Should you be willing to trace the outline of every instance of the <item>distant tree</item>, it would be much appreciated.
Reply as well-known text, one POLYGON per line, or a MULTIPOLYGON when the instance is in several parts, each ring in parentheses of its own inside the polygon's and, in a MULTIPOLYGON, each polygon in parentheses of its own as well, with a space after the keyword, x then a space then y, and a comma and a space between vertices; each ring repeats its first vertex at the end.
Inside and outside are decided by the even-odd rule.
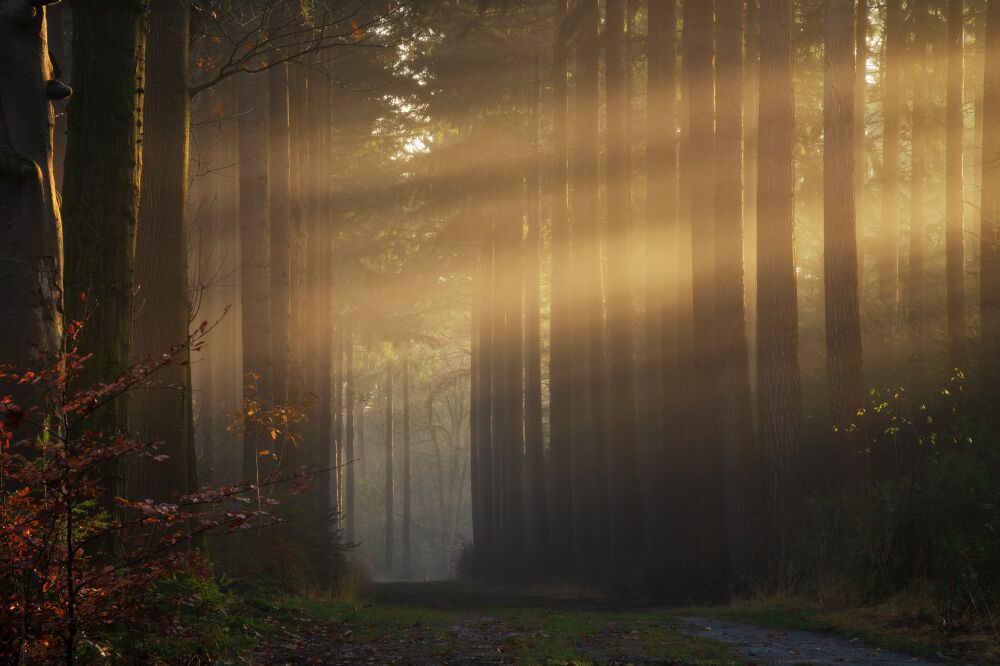
POLYGON ((395 567, 394 562, 394 505, 393 430, 394 413, 393 402, 393 361, 390 353, 386 360, 385 409, 385 453, 386 457, 384 502, 385 516, 385 539, 384 566, 387 573, 392 573, 395 567))
POLYGON ((878 289, 883 321, 890 331, 895 325, 898 305, 899 241, 899 222, 898 217, 900 182, 901 118, 902 111, 901 90, 902 69, 905 56, 905 39, 901 0, 886 0, 886 14, 884 31, 883 84, 882 104, 883 120, 883 141, 880 230, 877 255, 878 289))
POLYGON ((929 6, 926 0, 915 0, 911 4, 913 31, 913 42, 910 57, 912 94, 910 211, 906 287, 903 291, 909 332, 919 344, 926 334, 927 316, 925 262, 924 254, 926 230, 925 219, 928 160, 929 107, 928 102, 929 70, 929 6))
POLYGON ((964 27, 965 20, 963 0, 949 0, 947 10, 947 81, 946 114, 946 272, 949 354, 953 366, 962 368, 965 364, 966 324, 965 247, 963 153, 964 113, 963 100, 964 78, 964 27))
POLYGON ((403 476, 402 481, 403 503, 402 526, 402 576, 406 579, 411 578, 413 573, 412 550, 412 497, 411 430, 410 365, 408 351, 404 351, 401 359, 402 365, 403 449, 403 476))

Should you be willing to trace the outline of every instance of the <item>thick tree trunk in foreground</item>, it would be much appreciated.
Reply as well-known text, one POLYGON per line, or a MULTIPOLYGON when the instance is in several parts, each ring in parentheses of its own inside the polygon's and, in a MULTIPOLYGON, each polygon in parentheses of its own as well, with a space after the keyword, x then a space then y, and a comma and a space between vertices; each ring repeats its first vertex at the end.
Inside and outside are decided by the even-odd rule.
POLYGON ((980 300, 982 356, 984 367, 992 386, 1000 386, 1000 158, 1000 97, 1000 0, 988 0, 986 24, 986 53, 983 106, 982 175, 982 194, 980 227, 981 245, 980 300))
MULTIPOLYGON (((144 0, 120 0, 112 2, 75 3, 73 13, 75 78, 79 87, 70 104, 69 129, 63 192, 65 229, 67 316, 71 322, 90 314, 79 340, 80 352, 94 354, 80 378, 80 387, 113 380, 128 368, 133 309, 135 250, 142 158, 142 120, 148 20, 148 5, 144 0)), ((94 415, 89 427, 109 434, 126 426, 126 399, 116 399, 94 415)), ((8 0, 4 5, 24 4, 8 0)))
MULTIPOLYGON (((132 358, 137 361, 153 358, 187 342, 191 312, 188 284, 188 242, 187 225, 190 106, 188 87, 190 5, 184 0, 160 0, 151 4, 146 83, 148 90, 144 118, 142 191, 136 254, 136 314, 132 337, 132 358)), ((191 384, 189 354, 183 355, 157 373, 156 382, 165 388, 137 391, 130 395, 129 416, 131 427, 141 433, 143 441, 161 441, 160 452, 170 456, 163 464, 137 459, 129 473, 129 484, 136 496, 166 499, 173 492, 183 493, 195 486, 195 463, 191 384)))
POLYGON ((724 469, 727 539, 731 556, 732 583, 739 589, 745 589, 750 580, 755 553, 751 538, 758 533, 755 522, 759 517, 756 504, 754 467, 760 459, 754 441, 745 304, 744 264, 742 147, 743 131, 743 16, 741 0, 716 0, 716 124, 715 185, 716 216, 715 247, 716 315, 718 321, 717 360, 720 369, 717 393, 718 407, 717 420, 724 469))
POLYGON ((946 124, 946 274, 949 356, 952 366, 960 368, 965 366, 966 324, 965 253, 963 151, 964 119, 963 100, 964 78, 964 0, 949 0, 948 9, 946 124))
MULTIPOLYGON (((38 10, 31 19, 29 4, 21 0, 1 0, 0 5, 0 249, 0 365, 9 364, 36 371, 50 367, 61 352, 63 328, 63 258, 61 219, 54 181, 52 136, 53 112, 47 93, 47 83, 53 76, 46 45, 45 10, 38 10)), ((12 394, 12 387, 0 384, 0 395, 12 394)), ((76 171, 77 183, 84 175, 79 162, 76 171)))
POLYGON ((848 499, 860 502, 867 486, 867 455, 860 450, 866 443, 851 426, 857 421, 856 412, 863 406, 862 351, 856 234, 854 139, 855 123, 853 30, 855 18, 853 0, 828 0, 826 10, 824 108, 824 267, 827 359, 831 416, 836 429, 835 440, 838 446, 839 479, 848 499))
POLYGON ((795 526, 793 519, 798 499, 798 449, 802 439, 800 379, 798 352, 798 314, 794 246, 794 174, 793 170, 794 124, 793 49, 792 39, 793 15, 791 0, 761 0, 760 27, 759 165, 767 165, 758 174, 758 401, 760 448, 763 467, 762 489, 766 492, 764 510, 770 520, 768 539, 771 570, 775 574, 786 562, 789 542, 795 526))

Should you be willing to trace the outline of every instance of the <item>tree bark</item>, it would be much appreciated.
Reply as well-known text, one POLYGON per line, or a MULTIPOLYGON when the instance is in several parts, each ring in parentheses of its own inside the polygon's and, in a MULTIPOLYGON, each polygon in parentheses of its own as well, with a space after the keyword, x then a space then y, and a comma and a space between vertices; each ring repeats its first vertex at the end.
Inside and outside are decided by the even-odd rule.
POLYGON ((866 116, 867 63, 869 52, 868 46, 869 10, 869 0, 857 0, 854 28, 854 56, 855 62, 854 85, 854 190, 857 244, 857 253, 859 281, 859 288, 863 287, 865 270, 864 239, 865 231, 867 159, 865 135, 866 116))
POLYGON ((346 407, 344 443, 345 447, 345 480, 344 487, 345 499, 343 508, 345 527, 345 535, 348 543, 353 543, 356 529, 356 482, 355 441, 356 397, 354 365, 354 341, 353 332, 349 330, 345 332, 345 403, 346 407))
POLYGON ((910 58, 912 91, 910 215, 906 288, 903 292, 906 305, 906 319, 910 335, 918 345, 924 340, 927 321, 924 254, 925 240, 925 220, 927 168, 927 150, 929 125, 927 88, 928 66, 928 6, 924 0, 915 0, 911 7, 913 26, 913 43, 910 58))
MULTIPOLYGON (((187 218, 189 175, 190 100, 188 86, 190 6, 183 0, 165 0, 151 4, 146 77, 147 96, 144 117, 142 191, 136 247, 136 312, 132 336, 132 358, 137 361, 153 358, 187 342, 192 314, 188 281, 188 245, 187 218)), ((161 441, 160 452, 169 456, 167 462, 155 463, 141 459, 135 460, 128 480, 136 496, 166 499, 173 493, 183 493, 195 487, 195 462, 191 381, 189 357, 186 353, 158 372, 155 380, 164 387, 130 394, 129 414, 130 426, 146 441, 161 441)))
POLYGON ((715 248, 716 315, 718 322, 717 361, 719 368, 717 421, 724 469, 726 525, 732 583, 738 589, 747 589, 753 569, 755 550, 751 538, 759 532, 755 522, 759 517, 755 503, 755 466, 759 460, 754 439, 746 324, 743 251, 742 158, 743 128, 743 9, 741 0, 716 0, 716 110, 715 198, 716 218, 715 248))
POLYGON ((411 475, 411 415, 410 392, 410 365, 408 352, 404 352, 402 360, 403 440, 403 477, 402 481, 403 503, 402 530, 402 574, 405 579, 412 578, 412 498, 411 475))
POLYGON ((291 259, 290 241, 291 231, 291 135, 289 115, 289 71, 286 63, 268 70, 269 132, 268 168, 270 237, 269 242, 270 283, 269 287, 270 361, 272 372, 270 380, 271 396, 275 404, 285 404, 289 397, 291 298, 290 265, 291 259))
POLYGON ((853 507, 863 499, 867 486, 867 455, 862 450, 866 444, 853 427, 857 420, 856 413, 863 405, 862 348, 856 234, 854 160, 855 65, 853 37, 855 18, 853 0, 828 0, 826 10, 824 99, 824 268, 827 358, 830 404, 840 464, 839 481, 847 499, 853 507))
POLYGON ((1000 162, 997 158, 1000 153, 1000 0, 987 0, 985 45, 986 51, 983 104, 982 179, 982 194, 980 228, 981 246, 979 303, 980 307, 982 359, 991 386, 1000 386, 1000 302, 1000 162))
POLYGON ((964 80, 964 0, 949 0, 947 10, 948 30, 947 65, 946 124, 946 280, 948 324, 949 356, 952 366, 959 369, 965 366, 966 322, 965 253, 963 152, 964 120, 963 100, 964 80))
POLYGON ((777 573, 786 563, 789 541, 795 527, 793 517, 798 499, 798 449, 802 439, 800 377, 798 353, 798 316, 794 237, 794 174, 793 167, 794 131, 793 45, 792 40, 793 14, 791 0, 760 0, 760 64, 759 143, 758 164, 767 165, 758 175, 758 403, 760 447, 763 467, 764 510, 770 521, 768 528, 769 562, 772 573, 777 573))
POLYGON ((883 314, 883 329, 892 332, 897 318, 899 261, 898 257, 899 235, 899 180, 902 102, 900 89, 905 48, 901 0, 886 0, 885 51, 883 70, 883 140, 881 226, 879 235, 877 265, 879 297, 883 314))
MULTIPOLYGON (((61 218, 53 171, 53 110, 46 90, 53 73, 46 42, 45 8, 33 8, 23 0, 0 0, 0 249, 0 366, 8 364, 36 372, 54 366, 63 348, 63 255, 61 218)), ((0 393, 21 400, 32 398, 5 381, 0 382, 0 393)), ((126 101, 128 111, 138 100, 126 94, 110 100, 86 99, 84 108, 107 101, 126 101)), ((125 146, 136 139, 134 124, 121 132, 125 146)), ((135 217, 127 216, 122 229, 110 229, 112 243, 117 232, 126 234, 135 217)), ((97 154, 98 159, 113 159, 116 146, 106 146, 111 152, 97 154)), ((78 161, 74 172, 78 183, 85 175, 78 161)), ((100 194, 115 195, 116 188, 100 194)), ((87 217, 87 225, 97 221, 87 217)), ((131 195, 124 199, 131 205, 131 195)))
POLYGON ((384 563, 386 573, 391 574, 394 570, 394 481, 393 458, 393 419, 394 415, 393 400, 393 362, 391 357, 392 351, 391 348, 387 356, 386 367, 385 406, 385 451, 386 455, 384 504, 385 512, 385 540, 384 563))

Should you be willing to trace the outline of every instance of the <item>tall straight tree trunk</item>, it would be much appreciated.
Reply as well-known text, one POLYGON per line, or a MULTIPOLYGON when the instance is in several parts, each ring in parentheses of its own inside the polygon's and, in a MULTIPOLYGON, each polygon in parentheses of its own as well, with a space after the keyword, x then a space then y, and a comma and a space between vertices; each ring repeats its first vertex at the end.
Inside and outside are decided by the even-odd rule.
MULTIPOLYGON (((0 363, 37 372, 52 367, 63 349, 63 261, 62 228, 53 167, 53 110, 46 90, 53 73, 46 42, 46 9, 41 8, 26 22, 9 12, 0 17, 0 181, 0 248, 0 363)), ((138 168, 138 115, 140 100, 131 77, 127 79, 131 88, 115 91, 113 98, 102 97, 100 90, 86 94, 80 108, 91 115, 78 120, 75 139, 80 144, 75 154, 74 191, 85 192, 84 179, 88 177, 84 162, 87 149, 100 148, 97 158, 113 166, 122 154, 133 169, 138 168), (124 122, 100 124, 104 103, 124 114, 124 122), (100 125, 116 142, 104 145, 88 134, 93 124, 100 125)), ((134 227, 135 190, 123 186, 111 168, 101 174, 110 176, 110 190, 95 195, 95 203, 105 203, 102 197, 119 195, 117 203, 126 205, 125 214, 103 220, 80 208, 77 221, 82 229, 96 232, 106 224, 108 233, 92 239, 81 233, 77 242, 89 248, 101 246, 98 239, 123 249, 134 227)), ((119 56, 109 72, 118 82, 140 71, 141 48, 138 15, 123 24, 133 30, 120 38, 135 61, 119 56)), ((0 393, 19 400, 30 399, 7 381, 0 380, 0 393)), ((97 60, 104 52, 88 55, 84 63, 85 76, 96 77, 97 60)), ((111 257, 123 270, 128 281, 129 257, 111 257)), ((81 257, 103 264, 103 257, 81 257)), ((89 281, 94 273, 79 275, 89 281)), ((108 367, 111 375, 120 368, 108 367)), ((75 291, 69 300, 78 299, 75 291)), ((99 272, 101 264, 91 269, 99 272)))
POLYGON ((495 480, 493 441, 494 419, 493 391, 494 373, 494 348, 493 323, 495 312, 493 297, 493 288, 495 277, 492 233, 486 234, 481 249, 479 281, 479 295, 478 346, 479 370, 477 380, 477 406, 478 422, 477 427, 479 472, 480 540, 476 542, 476 560, 480 567, 488 567, 495 555, 496 532, 495 509, 496 500, 494 492, 495 480))
POLYGON ((893 331, 897 316, 899 281, 898 247, 899 243, 899 183, 902 103, 901 98, 901 83, 905 46, 901 0, 886 0, 885 52, 883 68, 883 149, 881 193, 882 199, 877 261, 879 297, 885 331, 893 331))
MULTIPOLYGON (((266 400, 270 378, 269 353, 269 229, 268 115, 266 75, 244 75, 237 81, 239 106, 238 134, 239 142, 239 203, 241 262, 240 269, 244 390, 244 400, 266 400)), ((265 459, 259 452, 266 449, 262 428, 248 415, 244 431, 243 474, 246 479, 257 482, 266 477, 268 470, 263 466, 265 459)))
MULTIPOLYGON (((71 17, 67 8, 60 4, 52 4, 46 8, 45 15, 48 55, 52 72, 46 80, 56 78, 65 82, 70 82, 69 64, 71 63, 65 37, 66 27, 71 17)), ((67 103, 66 99, 53 99, 54 118, 53 135, 53 169, 57 191, 61 191, 62 187, 67 137, 67 116, 66 111, 67 103)))
POLYGON ((530 87, 528 136, 530 159, 525 176, 527 191, 527 237, 525 242, 524 283, 525 407, 525 461, 528 504, 526 508, 530 529, 528 541, 535 567, 544 569, 548 566, 549 509, 546 495, 542 393, 541 314, 541 268, 542 246, 541 223, 541 185, 539 163, 541 83, 538 74, 539 59, 536 55, 533 59, 534 79, 530 87))
POLYGON ((949 357, 953 366, 959 368, 965 366, 966 313, 964 215, 963 139, 964 129, 963 91, 964 87, 964 0, 949 0, 947 9, 948 29, 947 62, 946 127, 946 278, 948 325, 949 357))
MULTIPOLYGON (((150 24, 146 78, 147 95, 144 119, 142 191, 136 249, 136 312, 132 334, 132 358, 137 361, 153 358, 187 342, 191 315, 190 292, 188 282, 188 249, 187 216, 189 179, 190 103, 188 88, 190 6, 183 0, 167 0, 150 4, 150 24)), ((195 462, 191 370, 186 353, 158 372, 155 380, 166 388, 133 392, 130 396, 129 414, 130 428, 140 433, 142 441, 161 441, 159 452, 170 457, 162 464, 136 458, 127 479, 135 496, 165 499, 173 493, 183 493, 195 487, 195 462)))
POLYGON ((841 485, 850 500, 862 501, 867 484, 867 456, 861 449, 866 444, 850 426, 856 422, 856 413, 863 405, 862 350, 856 233, 854 161, 855 66, 853 36, 855 17, 853 0, 827 0, 825 38, 824 117, 824 268, 827 361, 831 415, 836 431, 841 485))
POLYGON ((268 169, 269 173, 269 212, 270 230, 269 247, 270 277, 269 312, 270 331, 271 397, 275 404, 284 405, 289 397, 291 298, 291 254, 290 245, 292 208, 291 197, 291 132, 289 116, 289 70, 287 64, 279 64, 268 71, 269 131, 268 169))
MULTIPOLYGON (((649 4, 648 66, 648 99, 646 164, 647 182, 645 339, 642 402, 645 473, 644 492, 646 502, 643 512, 646 516, 671 515, 677 510, 678 477, 671 474, 673 447, 679 440, 677 399, 679 393, 677 304, 678 208, 677 73, 677 0, 662 0, 649 4)), ((668 561, 677 548, 668 548, 668 528, 645 529, 648 565, 660 571, 671 570, 668 561)))
POLYGON ((333 472, 333 485, 331 489, 331 495, 334 499, 334 506, 337 511, 336 525, 341 529, 343 513, 342 500, 343 457, 344 459, 343 439, 343 330, 339 327, 332 330, 332 343, 333 347, 332 360, 332 427, 333 455, 332 464, 337 468, 333 472))
MULTIPOLYGON (((756 385, 757 313, 757 232, 759 83, 759 0, 747 0, 744 36, 744 156, 743 160, 744 176, 744 190, 743 203, 744 221, 745 293, 749 350, 749 367, 752 396, 756 385)), ((756 415, 756 409, 752 406, 752 413, 756 415)))
POLYGON ((703 583, 714 592, 724 591, 727 569, 725 527, 725 506, 721 455, 716 418, 716 388, 719 377, 715 356, 718 325, 716 318, 715 254, 714 139, 713 2, 686 3, 684 10, 684 67, 689 101, 690 149, 684 166, 691 171, 691 232, 694 383, 692 387, 692 418, 689 487, 698 527, 696 559, 703 583))
POLYGON ((715 246, 716 315, 718 322, 717 359, 719 374, 717 388, 719 437, 724 468, 727 541, 731 555, 732 584, 744 590, 750 581, 755 552, 751 539, 756 533, 755 469, 760 454, 754 449, 754 440, 744 293, 742 167, 743 111, 743 9, 741 0, 716 0, 716 105, 715 192, 716 221, 715 246))
POLYGON ((386 369, 385 406, 385 487, 384 496, 385 518, 385 537, 384 566, 386 573, 391 574, 394 570, 394 510, 393 427, 394 410, 393 403, 393 371, 392 348, 387 354, 386 369))
POLYGON ((926 299, 924 254, 925 240, 925 220, 927 168, 927 148, 929 127, 927 90, 928 62, 928 6, 924 0, 915 0, 911 7, 914 36, 910 58, 912 87, 911 160, 910 215, 906 288, 903 292, 906 303, 906 319, 910 333, 918 343, 923 340, 926 332, 926 299))
POLYGON ((997 158, 1000 153, 1000 0, 988 0, 987 7, 985 43, 986 49, 983 102, 982 193, 980 226, 981 246, 979 303, 980 307, 982 358, 991 387, 1000 386, 1000 306, 1000 162, 997 158))
POLYGON ((572 272, 568 199, 568 63, 566 37, 561 34, 567 11, 567 0, 555 0, 554 26, 555 30, 552 83, 552 140, 553 160, 551 168, 552 207, 551 218, 551 265, 549 383, 549 410, 550 428, 552 524, 550 547, 553 561, 571 564, 573 538, 572 471, 572 361, 570 357, 572 330, 570 302, 572 285, 572 272))
MULTIPOLYGON (((80 377, 80 388, 111 381, 128 369, 133 307, 136 232, 139 210, 139 186, 142 167, 142 120, 149 5, 145 0, 119 0, 114 2, 78 3, 73 8, 73 50, 77 91, 70 103, 62 214, 65 223, 66 313, 69 321, 88 319, 78 341, 80 352, 93 354, 80 377)), ((35 238, 35 243, 26 243, 24 259, 38 257, 43 274, 30 277, 46 277, 44 289, 57 284, 59 257, 48 258, 56 240, 44 238, 52 231, 52 182, 45 179, 46 167, 42 167, 41 192, 32 196, 33 213, 49 220, 41 235, 29 232, 24 238, 35 238)), ((16 100, 25 93, 7 93, 6 88, 21 85, 6 81, 3 113, 11 143, 37 165, 42 165, 40 147, 26 144, 25 132, 34 131, 36 136, 49 137, 51 129, 38 118, 23 117, 26 107, 15 102, 9 112, 7 99, 16 100)), ((91 418, 90 428, 110 434, 126 427, 126 399, 115 399, 91 418)), ((4 37, 4 48, 10 43, 10 67, 21 58, 16 52, 22 41, 33 35, 37 24, 30 22, 17 28, 24 33, 4 37)), ((51 74, 46 57, 34 64, 46 75, 51 74)), ((16 288, 16 283, 6 287, 21 298, 31 292, 16 288)), ((120 492, 113 481, 107 485, 110 492, 120 492)), ((35 93, 41 95, 46 85, 41 82, 35 93)), ((55 342, 50 331, 45 343, 55 342)), ((46 111, 45 122, 52 122, 46 111)), ((46 316, 55 312, 46 308, 46 316)))
POLYGON ((793 14, 791 0, 760 0, 760 31, 759 164, 767 166, 758 173, 758 405, 760 446, 763 468, 762 488, 766 491, 764 513, 770 520, 768 535, 772 573, 785 565, 790 537, 794 529, 793 515, 798 496, 798 449, 802 439, 800 377, 798 353, 798 316, 794 237, 794 172, 793 167, 794 129, 793 46, 792 42, 793 14))
POLYGON ((403 477, 402 481, 403 503, 402 530, 402 574, 405 579, 412 578, 412 498, 411 475, 411 415, 410 392, 410 364, 408 352, 404 352, 402 360, 403 440, 403 477))
POLYGON ((344 486, 345 500, 342 509, 345 519, 345 534, 348 543, 354 543, 356 511, 356 481, 355 442, 356 396, 354 366, 354 340, 352 331, 348 330, 345 334, 345 403, 346 407, 344 440, 345 446, 345 481, 344 486))
POLYGON ((869 0, 857 0, 854 28, 854 56, 855 60, 854 91, 854 194, 856 214, 857 250, 859 285, 864 285, 864 223, 866 211, 866 196, 867 158, 865 136, 866 112, 867 64, 869 52, 867 40, 869 24, 869 0))
POLYGON ((602 269, 598 208, 599 198, 598 162, 599 158, 599 67, 598 0, 582 0, 578 8, 574 112, 575 123, 573 181, 573 260, 578 296, 575 315, 581 356, 575 360, 580 377, 573 384, 580 394, 575 397, 574 454, 580 463, 574 465, 574 475, 579 472, 574 495, 574 545, 583 572, 591 575, 606 571, 604 567, 608 560, 609 536, 608 485, 606 360, 604 331, 602 269))
POLYGON ((483 477, 481 468, 483 451, 482 433, 485 429, 482 420, 484 412, 481 404, 482 352, 481 319, 483 315, 482 299, 483 285, 483 270, 481 260, 476 267, 473 280, 470 309, 471 316, 470 337, 470 411, 469 416, 471 483, 471 494, 470 503, 472 523, 473 551, 472 557, 475 566, 479 565, 484 544, 483 477))
POLYGON ((605 61, 607 108, 606 154, 607 220, 607 328, 610 368, 610 413, 614 444, 609 459, 612 477, 612 514, 614 558, 625 575, 635 573, 641 563, 643 537, 641 480, 639 474, 634 354, 630 221, 631 201, 630 189, 631 169, 628 141, 628 96, 625 53, 626 24, 625 0, 606 0, 605 61))

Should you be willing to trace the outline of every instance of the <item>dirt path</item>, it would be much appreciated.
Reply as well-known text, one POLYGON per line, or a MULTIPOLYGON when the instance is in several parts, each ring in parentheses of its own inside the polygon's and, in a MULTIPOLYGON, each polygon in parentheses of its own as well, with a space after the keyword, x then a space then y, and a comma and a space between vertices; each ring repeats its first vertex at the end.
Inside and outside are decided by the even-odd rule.
POLYGON ((620 607, 597 600, 559 599, 522 595, 449 583, 395 583, 375 585, 369 602, 342 617, 284 617, 277 632, 261 643, 245 662, 264 665, 337 664, 413 664, 417 666, 460 664, 675 664, 852 664, 867 666, 891 664, 929 666, 939 663, 867 647, 845 637, 800 631, 778 631, 734 622, 695 617, 679 617, 668 609, 620 607))
POLYGON ((942 663, 927 661, 904 654, 867 647, 854 640, 840 636, 793 630, 776 630, 716 619, 684 617, 687 626, 679 625, 678 629, 684 632, 733 645, 732 653, 753 663, 766 664, 799 664, 806 663, 818 666, 850 664, 854 666, 871 666, 891 664, 919 666, 935 666, 942 663))

